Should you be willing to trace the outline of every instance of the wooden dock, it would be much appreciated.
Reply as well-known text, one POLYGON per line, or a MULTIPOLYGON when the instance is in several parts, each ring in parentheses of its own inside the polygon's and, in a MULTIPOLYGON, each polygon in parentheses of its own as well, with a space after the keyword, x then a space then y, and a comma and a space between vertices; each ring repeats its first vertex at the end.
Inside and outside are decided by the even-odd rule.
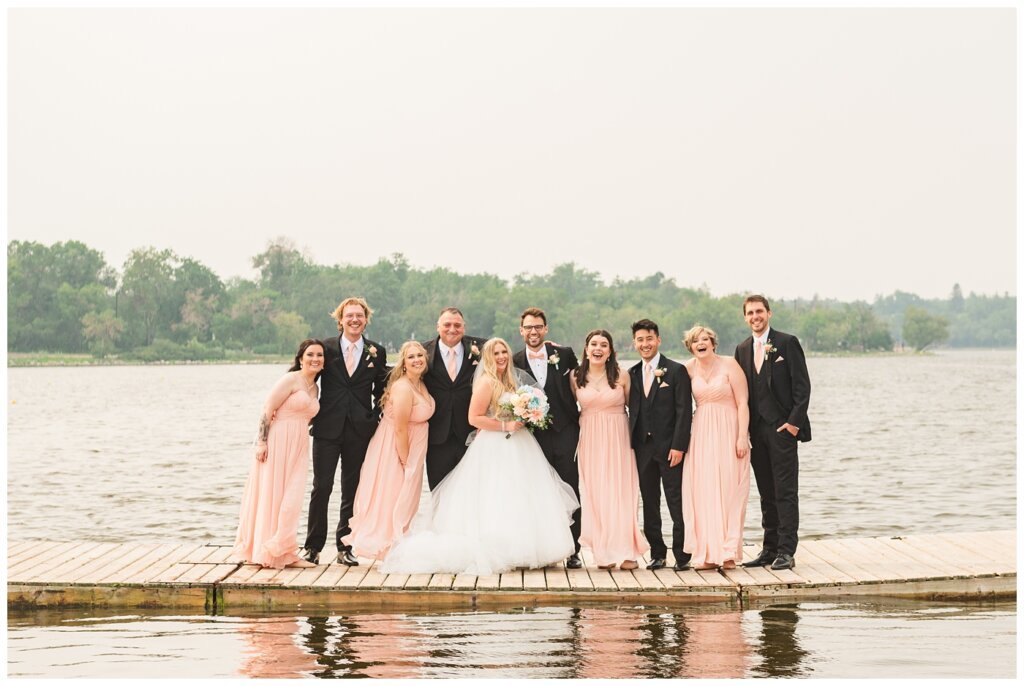
MULTIPOLYGON (((229 561, 230 547, 204 544, 70 543, 35 541, 8 543, 8 608, 71 607, 186 607, 210 610, 292 610, 312 606, 343 606, 367 608, 464 607, 553 603, 620 603, 672 604, 707 601, 741 602, 756 598, 833 599, 843 596, 903 597, 931 599, 1013 598, 1016 594, 1016 531, 1003 531, 801 541, 794 570, 772 571, 768 568, 676 572, 671 569, 598 570, 583 550, 585 568, 574 570, 560 566, 488 576, 439 574, 384 575, 367 559, 356 567, 325 563, 315 568, 275 570, 229 561)), ((759 552, 754 545, 745 551, 748 560, 759 552)))

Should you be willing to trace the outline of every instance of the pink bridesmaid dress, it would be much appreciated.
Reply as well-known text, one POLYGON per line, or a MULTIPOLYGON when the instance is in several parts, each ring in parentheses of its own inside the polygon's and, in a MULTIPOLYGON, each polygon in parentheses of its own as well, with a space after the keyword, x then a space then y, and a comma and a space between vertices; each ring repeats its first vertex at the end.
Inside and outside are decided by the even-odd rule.
POLYGON ((683 516, 686 535, 683 550, 692 555, 691 564, 695 567, 706 565, 720 566, 729 560, 737 564, 742 561, 743 529, 749 490, 750 469, 749 454, 741 460, 736 457, 736 447, 738 430, 736 403, 727 372, 723 370, 706 381, 698 374, 693 375, 691 387, 696 401, 696 409, 693 419, 690 445, 684 460, 682 482, 683 516))
POLYGON ((254 459, 243 495, 239 524, 231 556, 268 567, 280 569, 301 559, 297 554, 297 528, 305 501, 305 487, 309 466, 309 421, 319 411, 319 402, 304 391, 294 391, 277 410, 268 433, 268 455, 266 461, 260 462, 254 459))
POLYGON ((637 560, 650 548, 638 524, 639 482, 634 453, 630 446, 628 421, 625 411, 622 387, 595 390, 589 385, 578 389, 577 398, 581 409, 578 451, 578 465, 580 477, 582 514, 580 544, 591 549, 595 564, 601 566, 621 563, 626 560, 637 560))
POLYGON ((394 542, 406 533, 417 511, 420 500, 428 435, 428 421, 434 411, 434 400, 429 396, 416 396, 408 426, 410 448, 406 467, 402 467, 398 457, 392 403, 386 403, 383 417, 370 442, 360 474, 359 484, 355 497, 353 515, 350 522, 351 533, 343 538, 343 543, 352 546, 355 556, 382 560, 394 542))

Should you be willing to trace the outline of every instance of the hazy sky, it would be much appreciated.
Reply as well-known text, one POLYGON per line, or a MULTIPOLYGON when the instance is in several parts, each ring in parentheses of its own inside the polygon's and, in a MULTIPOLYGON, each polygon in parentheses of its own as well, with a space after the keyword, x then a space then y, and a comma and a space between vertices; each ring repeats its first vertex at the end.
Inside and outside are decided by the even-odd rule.
POLYGON ((1016 17, 1013 9, 374 9, 12 9, 8 15, 8 238, 42 242, 82 239, 119 268, 131 248, 151 245, 196 258, 223 276, 252 276, 251 259, 274 237, 287 236, 319 263, 368 263, 400 251, 416 266, 512 275, 573 261, 610 279, 664 273, 686 286, 706 285, 715 295, 751 289, 777 297, 813 296, 869 299, 899 289, 940 298, 958 281, 966 292, 1016 292, 1016 17))

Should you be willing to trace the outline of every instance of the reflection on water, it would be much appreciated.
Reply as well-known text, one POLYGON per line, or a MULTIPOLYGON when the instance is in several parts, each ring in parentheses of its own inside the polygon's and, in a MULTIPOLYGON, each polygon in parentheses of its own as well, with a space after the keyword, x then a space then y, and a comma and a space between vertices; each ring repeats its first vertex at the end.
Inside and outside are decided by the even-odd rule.
POLYGON ((363 612, 301 616, 185 616, 43 613, 9 614, 8 675, 26 677, 83 677, 124 676, 225 677, 526 678, 909 677, 1012 677, 1015 672, 1015 602, 951 605, 890 601, 884 603, 768 603, 746 608, 724 605, 685 607, 541 607, 499 611, 390 614, 363 612))

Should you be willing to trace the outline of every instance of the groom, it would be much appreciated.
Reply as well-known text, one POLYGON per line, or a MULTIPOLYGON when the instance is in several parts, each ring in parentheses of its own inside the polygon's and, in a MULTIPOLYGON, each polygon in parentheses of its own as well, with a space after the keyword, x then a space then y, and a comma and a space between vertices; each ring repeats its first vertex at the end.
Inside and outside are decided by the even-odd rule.
POLYGON ((349 522, 352 515, 355 495, 366 450, 379 422, 379 405, 387 377, 386 352, 383 346, 363 337, 363 333, 373 313, 364 298, 351 297, 340 303, 333 313, 340 335, 323 339, 324 365, 321 376, 320 409, 311 422, 313 474, 313 482, 308 513, 307 535, 301 557, 318 565, 320 552, 326 541, 329 502, 339 458, 341 463, 341 495, 339 521, 336 530, 337 562, 356 567, 358 563, 350 548, 342 543, 342 537, 350 533, 349 522))
POLYGON ((742 566, 747 567, 770 565, 773 570, 792 569, 798 541, 798 468, 797 443, 811 441, 811 428, 807 416, 811 386, 803 350, 796 337, 770 328, 771 310, 767 299, 761 295, 749 295, 743 303, 743 314, 753 334, 736 347, 735 357, 746 375, 749 391, 751 462, 759 493, 764 532, 762 553, 742 566))
POLYGON ((428 446, 425 460, 429 487, 432 491, 461 460, 467 449, 466 440, 472 429, 467 420, 475 371, 479 362, 484 339, 465 336, 465 322, 462 312, 453 306, 441 310, 437 324, 438 337, 424 343, 428 366, 423 378, 425 386, 435 402, 435 410, 428 423, 428 446))
POLYGON ((644 534, 651 546, 651 562, 647 569, 656 570, 666 567, 667 548, 661 529, 661 491, 664 487, 666 503, 673 522, 672 548, 675 559, 674 570, 681 571, 688 569, 691 555, 683 551, 685 533, 682 512, 682 462, 690 441, 692 410, 690 377, 683 365, 661 355, 659 351, 661 341, 658 325, 649 319, 642 319, 632 324, 633 344, 643 359, 630 369, 629 420, 632 446, 634 450, 643 502, 644 534))
MULTIPOLYGON (((545 340, 548 330, 545 313, 540 308, 527 308, 521 315, 520 333, 527 347, 513 355, 514 366, 530 374, 543 389, 548 399, 552 421, 550 428, 535 431, 534 435, 545 456, 562 481, 570 485, 579 501, 579 473, 575 457, 579 438, 579 411, 570 384, 570 374, 579 364, 571 347, 557 346, 545 340)), ((571 528, 575 549, 566 562, 567 568, 578 569, 583 566, 580 556, 581 509, 574 511, 571 528)))

